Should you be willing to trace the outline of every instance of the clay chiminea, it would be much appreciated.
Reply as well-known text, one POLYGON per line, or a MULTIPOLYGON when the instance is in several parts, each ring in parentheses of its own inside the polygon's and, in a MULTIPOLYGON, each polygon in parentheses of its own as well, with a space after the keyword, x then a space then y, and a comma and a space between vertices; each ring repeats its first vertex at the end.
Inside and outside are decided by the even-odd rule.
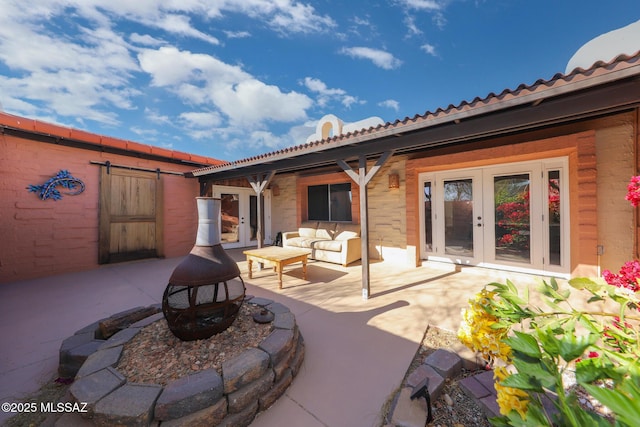
POLYGON ((162 301, 162 310, 172 333, 181 340, 188 341, 208 338, 227 329, 236 318, 245 296, 245 287, 237 264, 221 247, 219 230, 221 205, 220 199, 208 197, 197 197, 198 227, 195 246, 182 262, 174 270, 165 289, 162 301))

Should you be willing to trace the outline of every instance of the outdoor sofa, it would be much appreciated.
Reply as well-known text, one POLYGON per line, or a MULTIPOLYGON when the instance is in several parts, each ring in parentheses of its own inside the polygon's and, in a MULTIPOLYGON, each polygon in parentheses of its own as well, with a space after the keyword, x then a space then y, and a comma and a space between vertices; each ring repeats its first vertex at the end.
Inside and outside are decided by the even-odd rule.
POLYGON ((317 260, 335 263, 345 266, 357 260, 361 259, 361 248, 360 225, 356 224, 339 222, 326 222, 308 221, 302 223, 297 231, 285 232, 282 235, 282 243, 283 247, 296 248, 303 248, 311 250, 310 258, 317 260))

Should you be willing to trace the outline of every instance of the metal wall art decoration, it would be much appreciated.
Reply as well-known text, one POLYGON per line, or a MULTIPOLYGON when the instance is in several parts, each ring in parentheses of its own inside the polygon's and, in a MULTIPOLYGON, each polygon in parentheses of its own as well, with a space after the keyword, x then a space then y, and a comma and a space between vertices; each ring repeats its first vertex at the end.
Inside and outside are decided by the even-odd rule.
POLYGON ((63 193, 67 195, 77 195, 83 192, 85 188, 85 184, 81 180, 74 177, 66 170, 60 170, 57 174, 42 185, 29 185, 27 188, 29 192, 37 193, 41 200, 45 200, 51 198, 56 201, 61 199, 62 195, 59 190, 54 187, 60 186, 71 191, 63 193))

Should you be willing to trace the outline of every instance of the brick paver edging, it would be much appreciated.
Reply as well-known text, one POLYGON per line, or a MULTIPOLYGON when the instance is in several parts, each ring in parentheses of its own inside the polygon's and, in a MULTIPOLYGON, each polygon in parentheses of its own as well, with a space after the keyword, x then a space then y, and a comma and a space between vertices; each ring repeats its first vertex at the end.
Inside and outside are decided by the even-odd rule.
POLYGON ((305 346, 294 316, 286 306, 268 299, 247 296, 245 303, 265 308, 274 314, 273 330, 257 347, 248 349, 236 357, 223 363, 221 375, 213 369, 204 370, 174 381, 164 387, 160 385, 128 383, 126 379, 116 368, 121 356, 124 345, 135 336, 141 328, 163 318, 161 312, 145 318, 121 330, 107 340, 99 339, 98 321, 81 329, 62 343, 60 351, 59 374, 64 377, 76 377, 69 390, 72 400, 86 405, 87 412, 80 414, 65 414, 57 421, 64 425, 77 420, 76 425, 83 425, 90 422, 98 426, 147 426, 161 423, 163 427, 180 426, 248 426, 259 412, 269 408, 287 389, 299 371, 304 358, 305 346))
POLYGON ((463 369, 481 372, 460 380, 460 385, 463 392, 476 401, 488 418, 499 416, 499 408, 496 402, 496 393, 493 384, 493 371, 482 371, 486 364, 478 353, 473 352, 461 344, 453 348, 439 349, 427 356, 419 366, 412 371, 408 373, 401 387, 394 397, 387 415, 385 427, 423 427, 427 418, 427 409, 425 399, 410 400, 410 397, 415 387, 428 377, 428 389, 432 403, 441 396, 446 380, 458 377, 463 369))

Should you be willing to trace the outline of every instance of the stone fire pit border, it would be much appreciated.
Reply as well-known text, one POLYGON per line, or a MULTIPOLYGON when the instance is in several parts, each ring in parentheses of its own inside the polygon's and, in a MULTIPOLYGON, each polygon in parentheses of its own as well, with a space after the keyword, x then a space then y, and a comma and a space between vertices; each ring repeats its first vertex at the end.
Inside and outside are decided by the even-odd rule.
MULTIPOLYGON (((294 316, 286 306, 268 299, 247 296, 244 303, 265 308, 274 314, 273 331, 255 348, 249 348, 238 356, 223 363, 221 376, 215 369, 204 370, 173 381, 166 385, 129 383, 116 368, 122 354, 123 348, 143 327, 163 318, 163 314, 158 312, 126 327, 106 340, 100 339, 99 320, 81 329, 63 341, 60 350, 59 373, 61 377, 76 377, 70 388, 70 395, 75 402, 87 404, 83 417, 91 419, 96 426, 120 425, 133 426, 157 425, 161 423, 163 427, 200 425, 227 426, 248 426, 258 413, 270 407, 287 389, 299 371, 304 358, 305 346, 294 316)), ((149 310, 139 307, 112 316, 112 318, 140 310, 149 310)), ((160 311, 159 304, 152 307, 160 311)), ((64 414, 70 417, 80 414, 64 414)))

